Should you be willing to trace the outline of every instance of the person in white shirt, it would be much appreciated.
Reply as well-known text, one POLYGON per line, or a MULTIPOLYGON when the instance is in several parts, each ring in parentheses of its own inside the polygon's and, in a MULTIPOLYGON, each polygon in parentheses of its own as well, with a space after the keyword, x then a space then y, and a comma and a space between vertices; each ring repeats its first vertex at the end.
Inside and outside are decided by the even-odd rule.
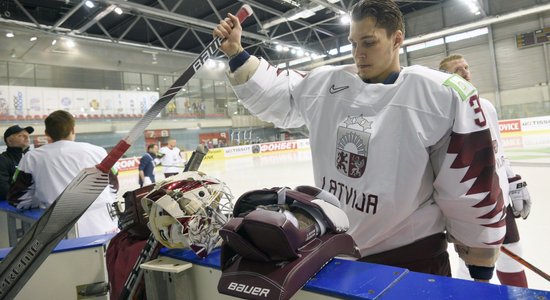
MULTIPOLYGON (((76 142, 75 125, 75 120, 71 114, 61 109, 50 114, 45 120, 45 134, 52 142, 25 154, 22 158, 14 176, 14 183, 11 188, 8 197, 9 203, 19 208, 24 209, 33 207, 48 208, 82 169, 93 167, 102 161, 107 155, 106 149, 88 143, 76 142)), ((109 175, 110 186, 107 187, 79 219, 75 227, 77 237, 96 235, 114 232, 118 231, 117 220, 110 216, 108 208, 116 199, 115 192, 118 188, 117 172, 113 168, 109 175)))
MULTIPOLYGON (((531 199, 524 180, 512 170, 509 160, 504 155, 503 146, 498 123, 498 119, 496 110, 490 101, 480 97, 480 103, 491 128, 498 171, 501 187, 504 195, 509 195, 506 200, 512 199, 507 206, 506 225, 506 234, 503 243, 504 246, 516 254, 521 256, 522 252, 518 227, 515 218, 520 217, 526 219, 530 212, 531 204, 531 199)), ((529 287, 523 266, 509 256, 501 253, 496 263, 496 274, 501 284, 522 287, 529 287)), ((459 75, 466 80, 472 82, 470 67, 463 55, 459 54, 453 54, 443 59, 438 67, 442 70, 459 75)), ((469 278, 468 274, 463 269, 465 265, 461 264, 457 273, 460 278, 469 278)))
POLYGON ((158 152, 163 156, 159 159, 163 167, 163 171, 165 178, 178 174, 184 168, 185 161, 182 157, 181 151, 176 145, 176 139, 172 138, 169 138, 166 146, 162 147, 158 152))
POLYGON ((230 13, 214 30, 213 35, 224 38, 220 48, 230 59, 228 77, 237 96, 251 113, 282 128, 297 128, 304 125, 309 129, 315 185, 335 195, 350 220, 349 233, 359 247, 362 256, 361 261, 397 266, 413 271, 447 276, 451 273, 446 240, 453 242, 476 280, 487 281, 491 278, 499 248, 505 233, 504 199, 496 178, 494 156, 490 131, 477 104, 478 97, 476 88, 460 77, 420 66, 400 67, 399 50, 403 44, 405 28, 403 16, 395 2, 390 0, 360 0, 352 7, 349 39, 355 64, 338 66, 323 66, 308 72, 280 69, 244 51, 241 41, 242 28, 237 18, 230 13))

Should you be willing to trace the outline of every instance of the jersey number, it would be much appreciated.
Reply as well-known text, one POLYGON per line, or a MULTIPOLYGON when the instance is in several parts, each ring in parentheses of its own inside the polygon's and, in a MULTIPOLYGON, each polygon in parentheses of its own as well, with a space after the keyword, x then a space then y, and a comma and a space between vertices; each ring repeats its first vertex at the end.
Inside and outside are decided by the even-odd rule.
POLYGON ((486 119, 483 111, 480 104, 479 99, 477 94, 476 94, 471 97, 470 96, 469 102, 470 106, 474 109, 475 115, 476 115, 475 122, 478 126, 482 127, 486 125, 486 119))

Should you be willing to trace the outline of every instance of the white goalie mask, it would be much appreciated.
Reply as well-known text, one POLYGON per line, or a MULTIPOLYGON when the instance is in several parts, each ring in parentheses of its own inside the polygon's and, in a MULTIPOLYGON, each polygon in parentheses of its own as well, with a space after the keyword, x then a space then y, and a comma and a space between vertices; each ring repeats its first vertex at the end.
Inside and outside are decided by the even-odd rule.
POLYGON ((149 216, 148 226, 158 241, 168 248, 190 248, 200 257, 205 257, 216 247, 221 245, 222 241, 218 233, 220 228, 228 222, 233 210, 233 197, 229 189, 224 183, 201 172, 191 171, 172 176, 156 184, 154 190, 142 198, 142 204, 145 211, 149 216))

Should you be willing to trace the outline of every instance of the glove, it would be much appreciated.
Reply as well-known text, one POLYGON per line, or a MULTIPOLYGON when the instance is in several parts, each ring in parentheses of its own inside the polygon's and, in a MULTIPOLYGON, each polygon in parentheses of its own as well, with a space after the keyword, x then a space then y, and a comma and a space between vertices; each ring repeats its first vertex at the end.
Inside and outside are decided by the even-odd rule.
POLYGON ((530 212, 531 205, 531 201, 529 193, 526 186, 527 186, 526 182, 522 179, 520 175, 517 175, 511 178, 508 178, 509 184, 509 194, 514 215, 517 218, 521 216, 524 220, 527 218, 530 212))

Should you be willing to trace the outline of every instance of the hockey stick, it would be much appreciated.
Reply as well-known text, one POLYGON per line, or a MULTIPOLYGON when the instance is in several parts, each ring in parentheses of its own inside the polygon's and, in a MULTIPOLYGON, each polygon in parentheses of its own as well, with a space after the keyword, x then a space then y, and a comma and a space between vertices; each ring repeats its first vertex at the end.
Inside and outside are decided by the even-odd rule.
POLYGON ((505 247, 501 246, 500 250, 515 260, 529 269, 542 277, 548 281, 550 281, 550 275, 541 270, 530 263, 526 261, 521 257, 511 251, 505 247))
MULTIPOLYGON (((130 131, 108 154, 96 167, 83 169, 69 184, 65 189, 23 237, 0 264, 0 299, 13 299, 43 262, 54 248, 108 185, 108 172, 134 142, 181 88, 189 81, 211 56, 215 54, 224 38, 217 37, 209 44, 174 83, 153 105, 130 131)), ((236 15, 241 22, 253 13, 249 5, 242 5, 236 15)))
MULTIPOLYGON (((140 268, 141 264, 156 258, 160 250, 161 245, 151 232, 144 247, 137 259, 125 283, 118 299, 121 300, 133 299, 133 297, 136 293, 140 285, 141 280, 143 276, 143 269, 140 268)), ((200 144, 193 153, 184 170, 182 171, 197 171, 205 155, 206 155, 209 149, 200 144)))

